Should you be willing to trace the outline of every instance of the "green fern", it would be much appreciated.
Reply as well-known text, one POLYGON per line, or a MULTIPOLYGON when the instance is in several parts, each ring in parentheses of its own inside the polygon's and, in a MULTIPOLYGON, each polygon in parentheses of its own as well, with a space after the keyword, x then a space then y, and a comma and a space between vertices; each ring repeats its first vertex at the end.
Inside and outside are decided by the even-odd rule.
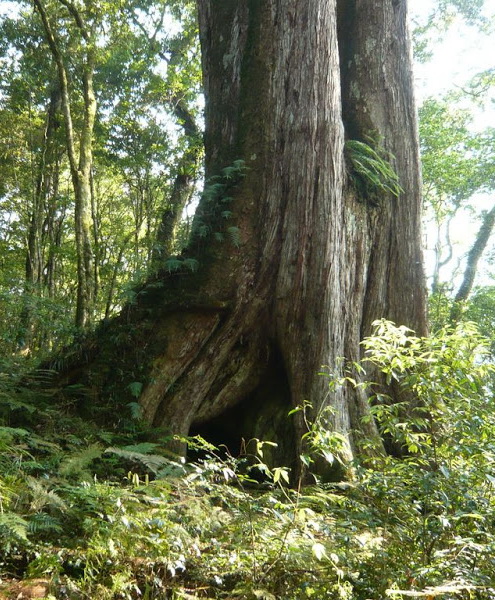
POLYGON ((149 454, 153 452, 159 445, 159 444, 151 442, 142 442, 137 444, 127 445, 123 447, 122 446, 122 450, 139 453, 144 454, 149 454))
POLYGON ((169 257, 165 262, 165 267, 169 273, 175 272, 180 270, 181 269, 183 265, 183 261, 180 259, 176 257, 169 257))
POLYGON ((198 239, 204 239, 212 235, 216 241, 221 242, 227 237, 237 247, 240 243, 240 238, 237 227, 225 227, 225 222, 232 218, 232 211, 227 207, 233 200, 232 191, 245 175, 247 169, 244 160, 237 160, 221 170, 221 174, 210 177, 205 185, 201 213, 197 212, 194 231, 192 237, 198 239))
POLYGON ((91 462, 96 459, 101 457, 103 453, 103 448, 98 444, 92 444, 88 447, 66 456, 59 466, 59 474, 64 477, 83 479, 87 480, 92 478, 92 473, 88 469, 91 462))
POLYGON ((3 474, 0 478, 0 513, 2 513, 11 507, 11 506, 16 504, 19 497, 19 493, 24 489, 24 483, 22 479, 15 475, 3 474))
POLYGON ((229 237, 230 242, 236 247, 239 247, 241 242, 240 233, 240 229, 235 226, 231 226, 227 228, 227 232, 229 237))
POLYGON ((398 197, 403 190, 400 185, 398 176, 391 164, 393 156, 371 138, 367 138, 369 143, 353 140, 347 141, 345 145, 346 154, 351 168, 351 178, 360 197, 375 204, 385 193, 398 197))
POLYGON ((37 409, 34 403, 27 402, 21 399, 16 395, 8 390, 0 390, 0 408, 4 410, 11 411, 23 410, 30 414, 35 413, 37 409))
POLYGON ((196 272, 198 268, 199 264, 198 260, 197 260, 193 258, 186 258, 183 260, 183 264, 186 269, 192 272, 196 272))
POLYGON ((25 437, 30 435, 26 429, 18 428, 14 428, 6 426, 0 426, 0 439, 3 438, 12 439, 15 437, 25 437))
POLYGON ((140 395, 142 391, 143 387, 143 383, 141 382, 135 381, 130 383, 127 387, 133 397, 137 399, 140 395))
MULTIPOLYGON (((198 268, 199 264, 198 260, 191 258, 187 258, 169 257, 165 262, 165 267, 169 273, 181 271, 185 271, 196 272, 198 268)), ((207 235, 205 232, 205 237, 207 235)))
MULTIPOLYGON (((105 450, 105 453, 111 453, 133 462, 142 464, 155 475, 162 475, 164 470, 168 469, 173 461, 163 456, 155 454, 148 454, 143 452, 121 448, 111 447, 105 450)), ((140 445, 139 449, 143 449, 143 445, 140 445)))
POLYGON ((34 534, 42 534, 46 533, 51 534, 63 534, 63 529, 62 524, 58 518, 46 513, 36 513, 29 519, 28 528, 29 533, 34 534))
POLYGON ((29 507, 30 511, 37 513, 43 510, 56 510, 64 513, 67 509, 67 506, 64 500, 53 490, 47 489, 45 483, 40 480, 33 477, 28 477, 26 480, 26 485, 30 493, 29 507))
POLYGON ((9 546, 17 540, 27 540, 27 534, 29 525, 28 521, 16 513, 10 512, 0 513, 0 538, 5 546, 9 546))

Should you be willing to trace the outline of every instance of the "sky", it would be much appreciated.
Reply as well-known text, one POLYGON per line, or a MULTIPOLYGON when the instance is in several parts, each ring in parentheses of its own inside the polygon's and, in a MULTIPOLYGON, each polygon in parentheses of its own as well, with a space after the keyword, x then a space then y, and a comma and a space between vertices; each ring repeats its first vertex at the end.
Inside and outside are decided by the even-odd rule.
MULTIPOLYGON (((441 94, 452 88, 461 87, 473 76, 480 71, 495 67, 495 56, 493 50, 494 40, 493 35, 483 35, 472 26, 467 26, 460 18, 456 20, 447 33, 443 34, 439 43, 435 44, 433 58, 424 64, 418 63, 415 68, 417 96, 420 102, 425 96, 441 94)), ((434 6, 434 0, 410 0, 410 13, 413 20, 424 18, 434 6)), ((485 15, 495 15, 495 0, 485 0, 485 15)))

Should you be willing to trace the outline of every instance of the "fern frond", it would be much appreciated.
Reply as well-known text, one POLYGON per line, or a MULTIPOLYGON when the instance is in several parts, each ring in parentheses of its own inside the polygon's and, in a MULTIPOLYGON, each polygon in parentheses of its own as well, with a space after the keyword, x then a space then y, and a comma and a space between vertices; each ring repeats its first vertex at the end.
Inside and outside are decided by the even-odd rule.
POLYGON ((27 540, 27 535, 29 524, 24 518, 17 514, 12 512, 4 512, 0 514, 0 535, 4 531, 4 535, 0 537, 5 537, 6 534, 18 539, 27 540))
POLYGON ((71 477, 90 478, 92 474, 87 471, 88 467, 93 460, 100 458, 103 453, 103 449, 100 444, 93 444, 88 447, 67 456, 61 463, 59 467, 59 474, 66 477, 71 477))
POLYGON ((241 242, 240 233, 240 229, 235 226, 231 226, 227 228, 227 232, 229 236, 229 238, 231 242, 235 247, 239 247, 241 242))
POLYGON ((149 454, 159 446, 159 444, 151 442, 141 442, 141 443, 123 446, 122 450, 144 454, 149 454))
POLYGON ((105 450, 105 453, 112 453, 125 459, 142 464, 155 475, 159 474, 162 470, 170 465, 171 461, 163 456, 155 454, 148 454, 141 452, 121 448, 111 447, 105 450))
POLYGON ((28 528, 29 533, 35 534, 44 533, 55 533, 59 534, 63 533, 63 528, 60 520, 53 516, 46 513, 36 513, 29 519, 28 528))
POLYGON ((48 490, 43 482, 33 477, 28 477, 26 480, 26 485, 31 493, 30 506, 30 510, 37 513, 43 509, 56 509, 62 512, 66 511, 67 507, 65 501, 53 490, 48 490))
POLYGON ((198 270, 199 264, 198 260, 197 260, 193 258, 187 258, 183 260, 183 264, 186 268, 192 272, 196 272, 198 270))
POLYGON ((400 185, 399 178, 392 165, 393 156, 383 148, 374 140, 369 137, 369 144, 358 140, 348 140, 345 145, 346 154, 350 164, 352 172, 352 177, 357 188, 362 194, 370 199, 376 199, 380 194, 388 193, 398 197, 403 190, 400 185))
POLYGON ((0 426, 0 437, 6 437, 12 439, 15 437, 25 437, 29 435, 29 433, 27 430, 20 428, 14 428, 6 426, 0 426))
POLYGON ((183 264, 183 261, 177 258, 173 257, 169 258, 165 261, 165 267, 169 273, 171 273, 180 270, 183 264))

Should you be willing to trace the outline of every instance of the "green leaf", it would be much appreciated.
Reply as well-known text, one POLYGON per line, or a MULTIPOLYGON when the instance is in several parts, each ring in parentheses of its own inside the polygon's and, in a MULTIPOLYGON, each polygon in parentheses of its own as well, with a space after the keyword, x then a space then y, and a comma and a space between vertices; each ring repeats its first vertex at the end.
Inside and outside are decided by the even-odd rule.
POLYGON ((273 483, 277 483, 281 480, 285 481, 288 485, 290 482, 289 472, 287 468, 279 467, 273 469, 273 483))
POLYGON ((29 523, 23 518, 19 515, 11 512, 0 513, 0 532, 2 528, 8 531, 12 535, 23 540, 27 540, 27 532, 29 527, 29 523))
POLYGON ((235 247, 239 247, 241 242, 240 233, 240 229, 235 226, 231 226, 227 228, 227 232, 229 236, 229 238, 231 242, 235 247))
POLYGON ((132 382, 127 386, 129 390, 134 398, 138 398, 141 394, 143 387, 143 383, 141 382, 132 382))
POLYGON ((328 559, 324 545, 320 543, 314 543, 312 546, 312 552, 315 557, 318 561, 321 561, 325 559, 328 559))
POLYGON ((187 258, 183 260, 183 262, 184 266, 192 272, 196 272, 198 269, 199 265, 199 261, 193 258, 187 258))

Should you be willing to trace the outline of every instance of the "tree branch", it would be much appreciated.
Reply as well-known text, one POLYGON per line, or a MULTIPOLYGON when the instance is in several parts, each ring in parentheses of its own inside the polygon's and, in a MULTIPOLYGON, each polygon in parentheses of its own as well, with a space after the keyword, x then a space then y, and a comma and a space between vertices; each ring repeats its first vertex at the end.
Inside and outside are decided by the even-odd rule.
POLYGON ((89 40, 89 36, 80 13, 74 4, 68 0, 58 0, 64 6, 65 6, 73 18, 82 35, 86 42, 90 41, 89 40))
POLYGON ((33 0, 35 6, 41 18, 46 35, 46 40, 55 61, 58 72, 61 90, 63 110, 66 128, 66 133, 67 149, 71 172, 73 177, 77 177, 77 168, 73 127, 69 94, 67 73, 61 52, 54 32, 52 28, 45 8, 41 0, 33 0))

